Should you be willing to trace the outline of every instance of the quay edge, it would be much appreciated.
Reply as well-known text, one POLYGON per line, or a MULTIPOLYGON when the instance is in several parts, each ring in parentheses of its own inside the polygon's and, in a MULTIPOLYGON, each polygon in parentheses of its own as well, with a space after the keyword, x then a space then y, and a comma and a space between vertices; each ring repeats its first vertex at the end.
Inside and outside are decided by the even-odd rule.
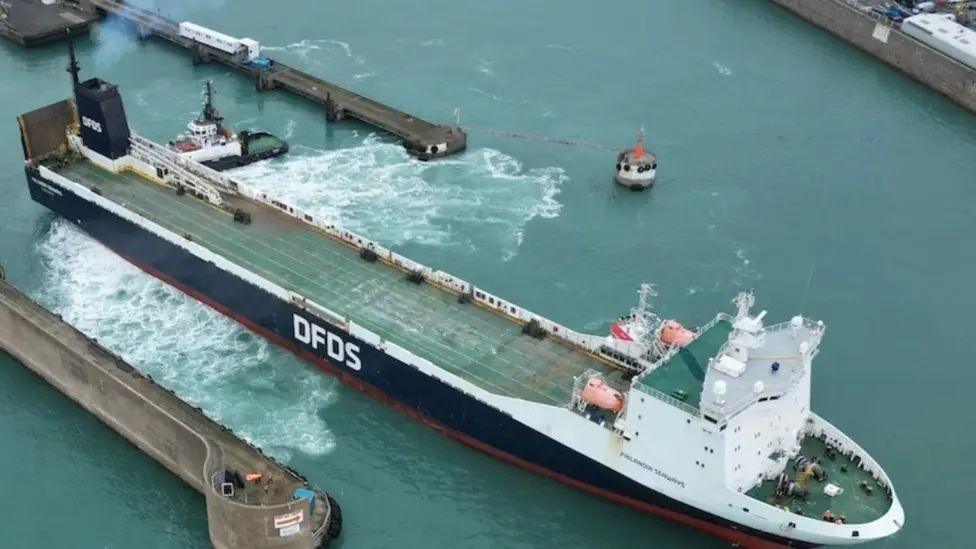
POLYGON ((218 549, 311 549, 326 545, 341 529, 341 510, 333 498, 323 491, 310 486, 300 474, 279 464, 167 390, 42 307, 0 277, 0 346, 19 362, 88 411, 205 496, 210 542, 218 549), (248 483, 242 488, 236 486, 228 496, 224 494, 227 471, 260 472, 269 483, 248 483), (299 488, 306 497, 294 498, 299 488))
POLYGON ((961 63, 922 43, 851 5, 856 0, 771 0, 776 4, 805 20, 831 33, 896 68, 919 82, 940 93, 972 112, 976 113, 976 70, 961 63))

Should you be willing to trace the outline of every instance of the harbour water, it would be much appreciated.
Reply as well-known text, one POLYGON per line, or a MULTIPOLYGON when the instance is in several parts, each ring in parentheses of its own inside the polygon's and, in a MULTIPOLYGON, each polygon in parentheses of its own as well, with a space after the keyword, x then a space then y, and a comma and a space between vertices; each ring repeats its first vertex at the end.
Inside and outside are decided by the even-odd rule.
MULTIPOLYGON (((884 547, 964 547, 969 503, 976 497, 971 397, 976 349, 972 324, 976 179, 976 118, 888 67, 763 1, 682 0, 548 3, 504 0, 476 4, 429 0, 408 3, 238 0, 158 3, 166 14, 261 40, 272 56, 436 121, 449 121, 456 105, 471 131, 467 153, 424 165, 410 159, 394 140, 350 120, 328 126, 320 109, 282 93, 255 94, 252 83, 219 66, 192 66, 186 52, 152 41, 138 43, 109 23, 78 44, 83 73, 120 84, 132 128, 153 140, 170 140, 198 110, 202 81, 215 80, 219 110, 232 126, 264 128, 291 141, 291 155, 237 173, 426 263, 452 272, 576 329, 604 334, 611 320, 631 306, 641 281, 657 283, 659 310, 690 325, 706 321, 739 290, 753 287, 773 320, 802 311, 828 322, 827 336, 814 370, 814 407, 878 458, 892 478, 907 513, 907 528, 884 547), (642 123, 661 162, 656 188, 641 195, 612 186, 613 152, 499 138, 489 128, 629 146, 642 123)), ((721 544, 689 529, 596 499, 468 449, 335 381, 137 270, 28 199, 14 116, 69 94, 61 46, 29 51, 1 43, 0 121, 0 260, 14 283, 193 403, 336 494, 346 513, 341 547, 604 547, 608 546, 711 547, 721 544)), ((0 353, 0 464, 7 496, 0 499, 1 547, 207 547, 206 524, 198 494, 0 353)))

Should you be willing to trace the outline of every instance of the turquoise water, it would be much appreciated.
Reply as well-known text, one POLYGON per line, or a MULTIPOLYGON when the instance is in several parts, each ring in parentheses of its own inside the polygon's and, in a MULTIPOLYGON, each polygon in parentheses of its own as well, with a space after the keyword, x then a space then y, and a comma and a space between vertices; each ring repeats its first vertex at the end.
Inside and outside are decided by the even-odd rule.
MULTIPOLYGON (((427 263, 455 273, 577 329, 603 334, 610 320, 631 306, 640 281, 658 283, 660 310, 694 324, 708 319, 740 289, 754 287, 773 320, 802 311, 829 324, 814 374, 814 405, 819 413, 855 437, 890 473, 907 512, 907 528, 883 547, 963 547, 974 486, 971 387, 976 385, 972 323, 976 181, 976 118, 869 57, 763 1, 488 2, 337 3, 239 1, 181 3, 162 11, 263 41, 271 55, 432 119, 448 121, 455 106, 461 107, 462 124, 628 146, 641 124, 662 164, 654 191, 637 195, 611 186, 612 153, 499 138, 473 129, 467 154, 432 164, 411 163, 393 140, 352 121, 327 126, 320 109, 281 93, 255 94, 252 83, 218 66, 193 67, 186 53, 153 41, 137 43, 109 27, 79 44, 83 71, 120 84, 133 129, 156 140, 170 139, 198 108, 202 81, 214 79, 222 112, 231 123, 269 130, 292 142, 291 156, 241 173, 427 263)), ((3 42, 0 46, 0 120, 7 121, 0 135, 0 257, 12 281, 188 399, 336 494, 347 516, 341 547, 600 547, 611 546, 710 547, 720 545, 706 535, 590 497, 472 451, 333 381, 126 264, 27 198, 14 116, 68 94, 62 47, 25 51, 3 42)), ((0 547, 205 547, 207 538, 201 499, 182 483, 35 377, 0 355, 0 463, 7 497, 0 499, 0 547)))

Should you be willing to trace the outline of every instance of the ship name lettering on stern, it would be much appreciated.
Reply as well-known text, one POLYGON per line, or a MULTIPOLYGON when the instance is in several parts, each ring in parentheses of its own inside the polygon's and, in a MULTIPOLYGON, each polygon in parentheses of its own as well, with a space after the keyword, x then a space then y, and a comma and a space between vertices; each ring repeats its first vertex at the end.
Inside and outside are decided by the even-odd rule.
POLYGON ((346 342, 339 336, 314 323, 294 313, 294 335, 295 339, 305 344, 310 345, 313 350, 317 350, 321 347, 325 347, 328 357, 340 363, 344 363, 349 368, 357 371, 361 370, 362 365, 358 354, 360 350, 359 346, 351 342, 346 342))

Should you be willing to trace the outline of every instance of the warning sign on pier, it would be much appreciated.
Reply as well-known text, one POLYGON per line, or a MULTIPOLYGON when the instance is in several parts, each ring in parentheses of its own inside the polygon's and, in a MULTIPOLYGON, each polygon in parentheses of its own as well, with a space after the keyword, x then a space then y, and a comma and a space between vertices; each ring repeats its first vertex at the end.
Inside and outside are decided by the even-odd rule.
POLYGON ((883 43, 887 43, 890 33, 891 28, 882 23, 878 22, 875 26, 872 36, 875 39, 883 43))
POLYGON ((300 533, 300 526, 303 519, 303 510, 298 510, 298 511, 282 515, 274 516, 274 522, 275 528, 279 530, 279 536, 284 537, 300 533))

